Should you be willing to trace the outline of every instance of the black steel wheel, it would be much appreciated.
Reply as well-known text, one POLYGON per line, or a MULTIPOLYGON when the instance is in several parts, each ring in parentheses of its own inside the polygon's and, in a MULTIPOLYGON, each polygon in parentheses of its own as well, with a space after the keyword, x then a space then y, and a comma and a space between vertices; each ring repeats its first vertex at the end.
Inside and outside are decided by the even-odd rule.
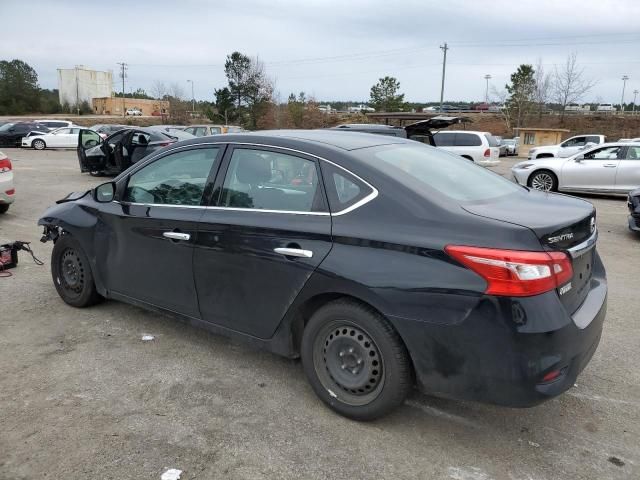
POLYGON ((77 307, 84 307, 92 305, 100 301, 102 297, 97 293, 89 262, 79 243, 68 234, 64 234, 59 237, 54 246, 51 259, 51 270, 55 288, 62 299, 70 305, 77 307))
POLYGON ((404 344, 397 333, 385 318, 368 306, 346 299, 332 302, 320 308, 311 318, 305 327, 301 348, 303 366, 308 379, 317 395, 331 408, 342 415, 359 420, 371 420, 387 414, 402 403, 413 385, 410 361, 404 344))

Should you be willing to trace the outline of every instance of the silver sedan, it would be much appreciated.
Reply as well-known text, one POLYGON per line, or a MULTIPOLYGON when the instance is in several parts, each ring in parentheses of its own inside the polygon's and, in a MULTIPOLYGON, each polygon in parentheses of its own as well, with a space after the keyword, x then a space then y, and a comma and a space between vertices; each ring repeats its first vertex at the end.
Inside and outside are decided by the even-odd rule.
POLYGON ((513 179, 520 184, 544 191, 555 191, 593 193, 612 195, 626 195, 632 190, 640 186, 640 142, 632 143, 617 142, 594 146, 567 158, 547 158, 530 160, 516 164, 512 168, 513 179))

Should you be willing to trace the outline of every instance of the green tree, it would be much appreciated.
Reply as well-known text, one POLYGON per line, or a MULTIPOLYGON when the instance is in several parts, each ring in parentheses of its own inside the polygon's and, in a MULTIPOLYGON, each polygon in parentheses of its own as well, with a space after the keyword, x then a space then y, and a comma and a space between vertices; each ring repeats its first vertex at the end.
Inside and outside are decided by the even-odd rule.
POLYGON ((213 110, 214 118, 209 118, 213 121, 219 121, 220 119, 224 119, 226 124, 229 121, 235 121, 236 117, 236 109, 234 103, 234 98, 228 86, 223 88, 214 90, 215 102, 215 107, 217 111, 217 115, 213 110))
POLYGON ((247 56, 237 51, 227 56, 225 64, 225 74, 227 77, 230 91, 238 109, 242 106, 243 100, 247 93, 249 87, 251 66, 251 59, 247 56))
POLYGON ((304 92, 300 92, 297 98, 294 93, 291 93, 288 99, 287 106, 287 111, 292 127, 297 128, 302 128, 304 117, 306 105, 306 97, 304 92))
POLYGON ((20 114, 34 112, 38 111, 39 103, 39 88, 37 83, 38 77, 34 69, 26 63, 17 59, 9 61, 0 61, 0 114, 20 114))
POLYGON ((400 84, 396 78, 388 76, 379 79, 378 83, 371 87, 370 98, 370 104, 378 111, 383 111, 388 112, 397 111, 402 108, 404 101, 404 94, 399 94, 400 84))
POLYGON ((522 120, 526 114, 530 111, 533 105, 536 88, 535 70, 532 65, 526 64, 522 64, 518 68, 510 77, 511 83, 506 85, 505 88, 509 96, 506 102, 505 108, 508 108, 511 113, 511 118, 515 119, 517 128, 521 127, 522 120))

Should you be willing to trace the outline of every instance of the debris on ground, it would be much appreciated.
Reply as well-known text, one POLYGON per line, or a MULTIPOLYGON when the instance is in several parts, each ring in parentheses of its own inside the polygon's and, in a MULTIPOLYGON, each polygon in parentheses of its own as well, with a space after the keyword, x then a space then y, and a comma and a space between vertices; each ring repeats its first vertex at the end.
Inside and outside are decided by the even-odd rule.
POLYGON ((141 338, 143 342, 144 341, 151 341, 155 339, 156 338, 152 335, 148 334, 143 334, 141 338))
POLYGON ((182 473, 182 470, 174 469, 173 468, 165 471, 161 476, 161 480, 179 480, 182 473))

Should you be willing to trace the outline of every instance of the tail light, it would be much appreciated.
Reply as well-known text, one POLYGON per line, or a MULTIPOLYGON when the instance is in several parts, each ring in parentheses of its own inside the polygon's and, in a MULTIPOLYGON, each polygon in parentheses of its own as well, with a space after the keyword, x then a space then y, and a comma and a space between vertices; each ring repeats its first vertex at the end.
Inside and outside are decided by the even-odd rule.
POLYGON ((485 279, 487 283, 486 294, 505 296, 534 296, 558 288, 572 278, 573 274, 571 261, 567 254, 560 252, 533 252, 450 245, 445 247, 445 251, 453 258, 485 279))
POLYGON ((15 193, 15 188, 14 188, 7 190, 5 193, 8 195, 14 195, 15 193))
POLYGON ((490 158, 489 157, 491 156, 491 152, 489 148, 487 148, 484 153, 484 157, 490 158))
POLYGON ((12 170, 12 166, 11 161, 7 157, 0 159, 0 173, 3 173, 8 172, 12 170))

